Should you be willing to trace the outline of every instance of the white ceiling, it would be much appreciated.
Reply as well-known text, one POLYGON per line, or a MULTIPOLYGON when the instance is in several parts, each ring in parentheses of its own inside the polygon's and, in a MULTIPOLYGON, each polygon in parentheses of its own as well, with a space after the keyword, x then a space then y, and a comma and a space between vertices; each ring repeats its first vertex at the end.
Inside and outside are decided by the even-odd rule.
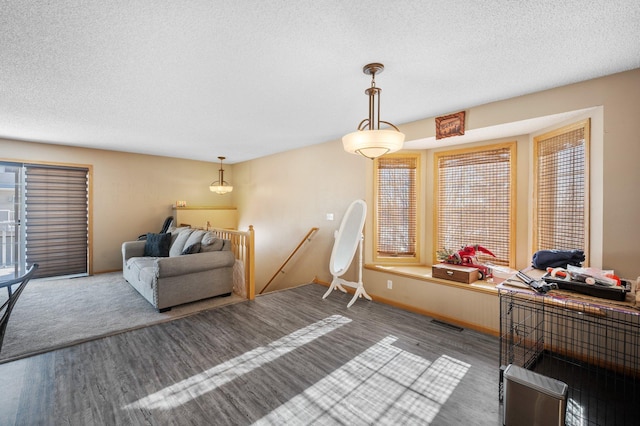
POLYGON ((427 117, 437 116, 495 101, 640 67, 640 1, 540 0, 534 1, 420 0, 295 0, 181 0, 3 0, 0 4, 0 138, 24 140, 213 161, 222 154, 234 163, 336 139, 353 130, 367 114, 367 99, 364 92, 371 82, 361 69, 368 62, 383 62, 386 70, 375 79, 383 91, 382 118, 397 125, 427 117))

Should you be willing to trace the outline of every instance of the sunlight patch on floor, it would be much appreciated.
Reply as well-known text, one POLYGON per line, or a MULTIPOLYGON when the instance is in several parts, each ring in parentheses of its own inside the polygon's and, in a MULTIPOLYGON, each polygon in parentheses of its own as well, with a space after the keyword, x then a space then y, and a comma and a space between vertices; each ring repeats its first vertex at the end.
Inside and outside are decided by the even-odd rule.
POLYGON ((266 346, 259 347, 196 375, 172 385, 125 406, 126 409, 140 408, 169 410, 177 407, 191 400, 199 397, 282 356, 350 322, 351 319, 338 315, 334 315, 298 330, 275 341, 266 346))
POLYGON ((427 424, 432 421, 469 369, 470 365, 443 354, 433 364, 421 357, 403 350, 393 345, 397 338, 389 335, 328 376, 257 421, 255 425, 306 424, 427 424))
POLYGON ((586 417, 585 416, 584 407, 581 406, 579 402, 569 397, 567 401, 566 411, 566 415, 565 420, 567 426, 584 426, 586 417))

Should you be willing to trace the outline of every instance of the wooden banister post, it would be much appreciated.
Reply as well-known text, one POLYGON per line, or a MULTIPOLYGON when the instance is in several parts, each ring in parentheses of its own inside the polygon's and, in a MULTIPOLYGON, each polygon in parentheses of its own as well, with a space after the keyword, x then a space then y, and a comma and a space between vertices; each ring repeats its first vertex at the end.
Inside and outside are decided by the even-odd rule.
POLYGON ((249 225, 249 240, 247 246, 248 254, 247 258, 249 259, 248 272, 249 276, 246 280, 247 290, 247 297, 250 301, 255 299, 255 235, 253 225, 249 225))

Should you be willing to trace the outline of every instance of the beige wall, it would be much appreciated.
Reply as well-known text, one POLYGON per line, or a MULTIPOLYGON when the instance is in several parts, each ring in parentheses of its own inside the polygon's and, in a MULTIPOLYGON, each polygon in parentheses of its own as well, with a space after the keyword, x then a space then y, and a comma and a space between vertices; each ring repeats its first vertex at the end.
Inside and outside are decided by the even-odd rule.
MULTIPOLYGON (((321 230, 274 282, 273 289, 306 283, 317 277, 324 281, 331 281, 328 265, 334 234, 349 204, 355 199, 364 198, 372 208, 372 161, 343 152, 339 139, 225 167, 227 180, 234 185, 234 192, 224 197, 208 192, 208 185, 217 175, 217 164, 184 160, 0 140, 0 157, 4 159, 38 160, 90 164, 94 165, 94 270, 98 272, 120 268, 120 243, 143 232, 158 228, 175 200, 187 200, 190 204, 237 205, 240 230, 254 224, 256 235, 256 291, 263 287, 312 226, 321 230), (326 213, 334 213, 335 221, 326 220, 326 213)), ((637 213, 640 209, 640 196, 636 186, 640 179, 640 169, 636 163, 640 155, 640 143, 636 124, 640 114, 640 69, 629 72, 467 109, 467 130, 537 117, 601 106, 600 115, 594 113, 593 139, 598 146, 592 152, 592 171, 597 179, 592 182, 592 227, 598 247, 591 247, 597 262, 627 278, 640 276, 637 243, 640 239, 637 213)), ((374 296, 422 309, 441 309, 440 315, 492 322, 481 313, 487 309, 495 313, 496 303, 474 303, 475 299, 441 286, 424 285, 410 280, 387 292, 385 274, 369 270, 365 272, 365 285, 374 296), (444 294, 459 301, 450 304, 425 302, 441 300, 444 294)), ((516 140, 518 144, 518 188, 517 267, 526 267, 531 257, 528 224, 530 217, 529 153, 532 135, 515 135, 502 141, 516 140)), ((426 189, 421 245, 425 250, 423 257, 428 264, 431 258, 432 151, 424 153, 423 184, 426 189)), ((434 136, 434 121, 433 117, 400 126, 410 140, 434 136)), ((365 257, 371 260, 371 221, 369 216, 365 234, 365 257)), ((346 279, 354 279, 353 266, 346 279)))
MULTIPOLYGON (((185 200, 191 205, 231 205, 234 201, 227 195, 223 196, 212 193, 207 186, 217 178, 218 166, 214 163, 184 160, 155 156, 134 154, 5 140, 0 139, 0 160, 32 162, 46 162, 93 165, 92 197, 93 217, 93 273, 122 269, 122 263, 120 249, 122 242, 134 239, 140 234, 159 231, 165 218, 173 214, 172 207, 176 200, 185 200)), ((225 168, 225 179, 233 180, 232 173, 225 168)))
POLYGON ((324 281, 330 281, 329 264, 330 253, 333 246, 334 235, 347 208, 353 200, 366 198, 364 180, 368 160, 344 152, 341 142, 335 141, 236 164, 233 169, 240 230, 252 225, 255 229, 256 257, 256 294, 262 289, 311 228, 318 227, 318 231, 311 241, 304 244, 299 254, 294 257, 284 271, 275 278, 269 290, 310 282, 316 277, 324 281), (334 213, 334 220, 330 221, 325 218, 328 213, 334 213))

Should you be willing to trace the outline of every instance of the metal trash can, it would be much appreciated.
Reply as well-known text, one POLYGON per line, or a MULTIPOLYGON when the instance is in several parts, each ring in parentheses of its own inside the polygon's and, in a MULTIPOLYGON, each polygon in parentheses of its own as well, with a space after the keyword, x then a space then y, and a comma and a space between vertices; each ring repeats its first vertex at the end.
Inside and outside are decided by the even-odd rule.
POLYGON ((508 426, 515 425, 521 426, 530 425, 565 425, 566 405, 568 384, 511 364, 504 370, 504 425, 508 426))

